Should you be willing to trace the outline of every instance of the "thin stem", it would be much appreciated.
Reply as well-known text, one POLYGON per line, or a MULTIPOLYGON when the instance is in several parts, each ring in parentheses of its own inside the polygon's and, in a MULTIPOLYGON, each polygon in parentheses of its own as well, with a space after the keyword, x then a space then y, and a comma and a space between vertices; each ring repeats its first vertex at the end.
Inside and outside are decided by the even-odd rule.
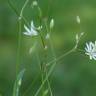
POLYGON ((16 69, 16 77, 17 75, 19 70, 18 67, 19 69, 20 58, 20 54, 21 48, 20 50, 21 46, 21 20, 19 20, 19 28, 18 39, 18 43, 17 52, 17 56, 16 69))
POLYGON ((21 19, 23 15, 23 12, 25 8, 29 1, 30 0, 26 0, 22 8, 20 14, 21 19))
MULTIPOLYGON (((50 91, 50 95, 53 96, 52 90, 50 84, 49 79, 47 79, 48 86, 50 91)), ((47 35, 50 31, 48 29, 47 22, 45 20, 44 24, 45 22, 45 28, 46 26, 47 35)), ((57 59, 55 58, 54 49, 52 45, 50 40, 51 49, 54 56, 54 59, 57 59)), ((46 70, 46 72, 46 77, 48 74, 46 70)), ((50 37, 50 39, 51 39, 51 38, 50 37)), ((55 63, 56 63, 56 62, 55 61, 55 63)))
POLYGON ((18 43, 17 54, 17 59, 16 70, 16 74, 18 74, 19 69, 20 57, 20 53, 21 49, 20 51, 21 43, 21 29, 22 21, 21 21, 23 14, 24 9, 26 6, 29 0, 26 0, 20 12, 19 19, 19 34, 17 35, 19 35, 18 39, 18 43))
POLYGON ((42 44, 44 49, 45 49, 45 45, 46 46, 42 35, 41 32, 39 32, 40 36, 39 34, 42 44))
MULTIPOLYGON (((19 13, 10 0, 8 0, 8 3, 11 8, 12 10, 13 8, 13 10, 17 16, 20 17, 20 14, 19 13)), ((26 18, 22 15, 22 18, 27 25, 29 26, 29 24, 26 18)), ((19 19, 20 19, 21 18, 19 18, 19 19)))
POLYGON ((13 5, 11 1, 9 0, 8 1, 8 3, 11 8, 12 10, 13 8, 13 10, 18 17, 19 15, 19 14, 15 7, 13 5))
POLYGON ((53 0, 48 0, 48 8, 47 9, 48 11, 47 11, 47 17, 48 15, 50 16, 49 12, 50 12, 50 10, 52 6, 52 2, 53 0), (49 5, 51 5, 49 6, 49 5), (50 7, 51 6, 51 7, 50 7))
MULTIPOLYGON (((37 63, 40 69, 40 71, 39 75, 35 77, 35 78, 29 86, 25 91, 23 94, 23 96, 27 96, 25 95, 31 90, 33 85, 35 84, 38 79, 38 77, 39 79, 42 74, 41 71, 41 63, 38 50, 36 52, 36 56, 37 60, 35 61, 39 61, 37 63)), ((43 82, 42 80, 41 82, 43 82)))
POLYGON ((56 63, 53 62, 55 62, 59 60, 68 55, 76 50, 74 47, 73 49, 72 49, 66 53, 59 57, 55 60, 53 60, 45 65, 50 65, 50 64, 54 63, 52 66, 49 71, 48 74, 39 88, 34 96, 38 96, 38 95, 42 88, 45 83, 53 71, 54 67, 55 69, 56 63))
MULTIPOLYGON (((41 22, 42 18, 42 11, 40 7, 39 8, 39 4, 37 7, 39 14, 40 25, 42 25, 42 20, 41 22)), ((40 30, 40 36, 43 46, 44 50, 45 49, 45 45, 46 46, 42 35, 40 30)))
POLYGON ((42 16, 42 11, 40 7, 38 6, 37 6, 39 13, 39 17, 41 20, 42 16))
MULTIPOLYGON (((38 4, 37 7, 39 14, 40 25, 42 25, 42 11, 40 7, 39 6, 38 4)), ((43 37, 41 33, 42 33, 40 29, 39 35, 44 49, 45 49, 45 43, 43 37)), ((31 6, 33 9, 32 5, 31 3, 31 6)))
MULTIPOLYGON (((43 63, 42 61, 40 65, 41 71, 41 77, 42 83, 43 83, 45 76, 45 72, 43 71, 47 71, 45 69, 46 66, 44 62, 45 62, 44 60, 43 63)), ((44 39, 42 35, 42 31, 41 33, 42 30, 40 30, 39 34, 43 47, 44 53, 46 56, 45 52, 46 45, 45 44, 44 39)), ((40 25, 42 25, 42 11, 40 7, 39 6, 38 4, 37 8, 39 15, 40 25)), ((46 88, 42 88, 42 96, 43 94, 43 93, 45 89, 46 88)), ((45 59, 47 57, 45 56, 44 56, 45 59)))
POLYGON ((85 50, 83 50, 78 48, 77 51, 85 53, 85 50))
MULTIPOLYGON (((50 83, 48 77, 47 80, 47 81, 50 93, 50 96, 54 96, 53 95, 50 83)), ((46 70, 46 77, 48 76, 47 69, 46 70)))
POLYGON ((28 87, 24 92, 22 96, 26 96, 26 95, 31 88, 33 85, 34 87, 34 85, 39 78, 40 77, 40 73, 39 75, 37 75, 31 84, 31 85, 28 86, 28 87))
MULTIPOLYGON (((52 53, 53 53, 54 59, 56 59, 56 55, 55 54, 53 45, 51 39, 51 34, 50 36, 51 32, 51 28, 49 31, 47 23, 45 21, 45 25, 46 29, 48 35, 49 33, 49 39, 48 39, 50 44, 52 53)), ((56 62, 55 61, 55 63, 56 63, 56 62)))

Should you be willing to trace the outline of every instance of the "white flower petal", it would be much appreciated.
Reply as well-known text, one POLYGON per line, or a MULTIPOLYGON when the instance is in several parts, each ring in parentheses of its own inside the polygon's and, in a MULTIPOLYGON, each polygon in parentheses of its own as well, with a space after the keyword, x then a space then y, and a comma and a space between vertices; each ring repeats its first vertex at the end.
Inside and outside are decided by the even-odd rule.
POLYGON ((86 46, 89 51, 90 49, 88 43, 86 43, 86 46))
POLYGON ((38 32, 33 29, 31 29, 31 33, 34 35, 38 35, 38 32))
POLYGON ((25 30, 30 33, 30 31, 26 25, 24 25, 25 30))
POLYGON ((24 32, 22 33, 25 35, 29 35, 30 37, 31 33, 25 32, 24 32))
POLYGON ((34 25, 34 23, 35 22, 31 21, 31 29, 36 29, 34 25))
POLYGON ((95 42, 95 48, 96 46, 96 40, 95 42))
POLYGON ((93 59, 96 60, 96 57, 94 56, 93 55, 93 59))
POLYGON ((92 50, 94 47, 94 45, 91 41, 89 45, 90 50, 92 50))
POLYGON ((89 52, 88 48, 86 47, 85 46, 85 51, 89 52))

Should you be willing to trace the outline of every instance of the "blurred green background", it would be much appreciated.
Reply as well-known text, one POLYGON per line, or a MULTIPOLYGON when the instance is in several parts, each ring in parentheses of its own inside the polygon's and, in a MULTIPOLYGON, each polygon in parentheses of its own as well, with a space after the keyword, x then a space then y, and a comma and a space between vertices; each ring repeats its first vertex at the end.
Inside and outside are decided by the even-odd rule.
MULTIPOLYGON (((75 42, 75 36, 76 34, 81 32, 85 32, 85 34, 80 42, 79 47, 79 48, 84 50, 85 44, 85 43, 89 41, 93 41, 93 43, 96 39, 96 0, 38 0, 38 2, 43 12, 43 17, 46 18, 44 17, 54 18, 55 22, 55 26, 51 35, 52 35, 52 42, 54 46, 54 50, 57 57, 63 54, 69 50, 74 46, 75 42), (76 16, 79 15, 81 19, 81 23, 79 27, 76 21, 76 16)), ((53 73, 50 78, 51 85, 54 96, 96 96, 96 61, 92 60, 88 60, 90 59, 83 53, 79 52, 75 52, 58 61, 53 73)), ((16 65, 17 44, 18 42, 18 17, 13 10, 9 5, 7 0, 0 0, 0 96, 12 96, 13 86, 15 81, 16 65)), ((20 96, 33 96, 33 95, 36 91, 40 85, 40 79, 39 72, 40 72, 38 64, 38 60, 36 60, 36 54, 39 50, 42 54, 42 48, 35 48, 33 53, 29 55, 29 50, 32 45, 36 42, 36 38, 31 38, 23 35, 24 29, 23 27, 24 23, 22 20, 22 36, 21 40, 20 57, 20 69, 21 69, 25 68, 26 70, 20 90, 20 96), (29 89, 29 87, 34 80, 35 78, 35 81, 29 89)), ((33 20, 37 22, 36 12, 34 8, 34 10, 30 7, 33 0, 29 0, 29 2, 24 11, 24 15, 30 24, 31 20, 33 20)), ((26 0, 10 0, 19 13, 25 1, 26 0)), ((52 53, 51 52, 49 48, 48 51, 48 55, 49 61, 53 59, 52 53)), ((42 55, 40 55, 41 57, 42 59, 42 55)), ((37 42, 40 43, 40 41, 37 42)))

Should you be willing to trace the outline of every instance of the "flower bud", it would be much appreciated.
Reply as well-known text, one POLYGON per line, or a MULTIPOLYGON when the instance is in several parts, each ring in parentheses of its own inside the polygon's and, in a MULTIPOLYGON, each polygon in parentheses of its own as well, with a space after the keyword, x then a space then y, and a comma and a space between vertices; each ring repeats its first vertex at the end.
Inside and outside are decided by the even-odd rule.
POLYGON ((37 1, 33 1, 33 4, 32 2, 33 7, 38 5, 37 1))
POLYGON ((77 23, 80 24, 80 17, 78 15, 76 18, 77 23))
POLYGON ((51 30, 54 26, 54 19, 51 19, 50 24, 50 28, 51 30))

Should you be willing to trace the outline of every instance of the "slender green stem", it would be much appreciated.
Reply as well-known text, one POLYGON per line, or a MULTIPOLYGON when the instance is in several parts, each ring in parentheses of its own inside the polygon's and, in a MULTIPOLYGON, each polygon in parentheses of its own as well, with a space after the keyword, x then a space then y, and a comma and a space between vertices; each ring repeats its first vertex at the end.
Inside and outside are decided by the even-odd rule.
POLYGON ((11 8, 15 13, 18 17, 19 15, 19 14, 15 7, 13 5, 11 1, 9 0, 8 1, 8 3, 11 8))
MULTIPOLYGON (((44 79, 47 74, 47 70, 44 69, 46 69, 46 65, 45 60, 41 63, 40 67, 41 65, 41 69, 42 75, 41 73, 42 80, 42 84, 44 80, 44 79), (46 75, 45 72, 44 71, 46 71, 46 75)), ((46 60, 46 53, 45 49, 46 47, 44 39, 42 35, 41 29, 39 34, 41 35, 39 35, 44 49, 44 57, 46 60)), ((42 11, 40 7, 38 6, 40 5, 37 5, 37 9, 39 13, 40 26, 41 24, 42 26, 42 11)), ((48 78, 47 81, 48 84, 49 90, 51 89, 48 78)), ((42 88, 42 94, 43 92, 44 88, 43 90, 42 88)), ((33 9, 32 3, 31 6, 33 9)), ((52 96, 52 92, 51 91, 51 96, 52 96)))
POLYGON ((18 69, 20 61, 20 54, 21 48, 20 50, 21 46, 21 20, 19 20, 19 28, 18 41, 17 53, 17 57, 16 68, 16 76, 17 76, 19 69, 18 69))
MULTIPOLYGON (((56 55, 55 54, 54 49, 51 38, 51 28, 49 31, 47 23, 45 21, 45 25, 46 29, 48 35, 49 33, 49 40, 48 38, 51 48, 51 49, 54 59, 56 59, 56 55)), ((55 61, 55 63, 56 63, 56 62, 55 61)))
MULTIPOLYGON (((50 95, 53 96, 52 90, 50 84, 49 79, 47 79, 48 86, 50 91, 50 95)), ((55 58, 54 49, 52 45, 50 40, 49 44, 50 42, 52 52, 54 56, 54 59, 57 59, 55 58)), ((46 28, 47 34, 51 32, 48 30, 47 22, 45 20, 44 24, 45 22, 45 26, 46 28)), ((46 70, 46 72, 46 77, 48 74, 46 70)), ((51 39, 51 38, 50 37, 50 39, 51 39)), ((55 63, 56 63, 56 62, 55 61, 55 63)))
POLYGON ((38 6, 37 6, 39 13, 39 18, 42 19, 42 11, 40 7, 38 6))
POLYGON ((57 58, 58 59, 53 60, 45 65, 49 65, 53 63, 55 63, 51 66, 51 67, 48 73, 48 74, 39 88, 34 96, 38 96, 38 95, 42 88, 45 83, 53 71, 54 67, 55 69, 56 63, 53 62, 55 62, 63 58, 76 50, 77 49, 73 48, 71 50, 57 58))
MULTIPOLYGON (((40 5, 37 5, 37 9, 39 14, 40 25, 42 25, 42 11, 40 7, 38 6, 40 5)), ((42 33, 40 29, 39 35, 44 49, 45 49, 45 43, 43 37, 41 33, 42 33)), ((31 6, 33 9, 32 3, 31 6)))
MULTIPOLYGON (((47 78, 48 87, 50 92, 50 96, 53 96, 53 94, 50 83, 49 79, 47 78)), ((48 76, 47 69, 46 70, 46 78, 48 76)), ((46 65, 46 67, 47 67, 47 66, 46 65)))
POLYGON ((30 0, 26 0, 22 8, 20 14, 21 19, 23 15, 23 12, 25 8, 29 1, 30 0))
MULTIPOLYGON (((41 67, 41 75, 42 83, 43 83, 45 76, 45 71, 44 73, 45 69, 45 61, 43 61, 43 63, 42 61, 40 65, 41 67)), ((43 46, 44 54, 45 54, 45 47, 46 47, 44 39, 42 35, 42 30, 40 30, 39 35, 43 46)), ((42 25, 42 11, 40 7, 39 8, 39 4, 37 7, 39 14, 40 25, 42 25)), ((45 88, 42 88, 42 95, 43 95, 45 88)), ((45 58, 46 56, 43 57, 45 58)))
MULTIPOLYGON (((55 59, 51 61, 46 64, 48 67, 50 64, 54 63, 52 66, 49 72, 48 72, 46 77, 43 81, 41 85, 34 96, 38 96, 38 95, 46 81, 47 81, 47 77, 48 79, 51 74, 53 70, 56 65, 54 64, 57 64, 53 62, 56 62, 60 60, 66 56, 70 54, 76 50, 74 47, 73 49, 62 55, 56 59, 55 59)), ((31 87, 31 86, 26 90, 27 93, 28 91, 31 87)), ((25 96, 25 92, 24 95, 25 96)), ((32 83, 33 85, 33 82, 32 83)))
MULTIPOLYGON (((42 11, 40 7, 39 8, 39 4, 37 7, 39 14, 40 25, 42 25, 42 11)), ((46 46, 42 35, 41 32, 42 34, 41 30, 39 34, 40 34, 41 41, 43 45, 44 50, 45 49, 45 45, 46 46)))
POLYGON ((19 70, 20 58, 20 53, 21 49, 20 51, 21 43, 21 35, 22 37, 21 33, 21 29, 22 21, 21 22, 22 18, 24 9, 26 6, 29 0, 26 0, 20 12, 19 19, 19 32, 18 37, 19 35, 18 39, 18 43, 17 54, 17 59, 16 70, 16 74, 18 74, 19 70))
MULTIPOLYGON (((36 81, 38 81, 38 80, 41 76, 42 75, 41 68, 41 63, 38 50, 36 52, 36 56, 37 60, 35 61, 39 61, 37 63, 40 69, 40 74, 39 72, 38 76, 35 77, 32 82, 29 86, 28 89, 27 87, 23 94, 23 96, 27 96, 26 95, 33 87, 35 83, 36 85, 36 81)), ((37 44, 38 46, 38 43, 37 44)), ((42 80, 42 82, 43 82, 43 81, 42 80)))
POLYGON ((46 46, 42 35, 41 32, 39 33, 40 35, 39 34, 42 44, 44 49, 45 49, 45 45, 46 46))
MULTIPOLYGON (((18 28, 19 26, 18 31, 19 29, 18 36, 18 40, 17 51, 16 64, 16 79, 13 90, 13 96, 19 96, 19 89, 17 89, 18 85, 17 87, 17 82, 19 70, 20 64, 20 57, 21 53, 20 55, 21 49, 21 38, 22 40, 21 36, 22 37, 21 33, 22 35, 21 31, 22 23, 21 19, 23 19, 25 22, 26 23, 28 24, 27 21, 23 15, 23 13, 24 9, 27 4, 29 0, 26 0, 20 12, 20 15, 17 10, 14 6, 10 0, 8 0, 8 3, 10 7, 11 7, 18 17, 18 21, 19 19, 18 24, 18 28), (15 92, 16 92, 16 93, 15 94, 15 92)), ((20 72, 20 74, 21 74, 21 73, 20 72)), ((22 72, 22 74, 23 74, 23 73, 22 72)), ((20 78, 21 80, 21 77, 20 78)), ((20 80, 20 82, 21 82, 21 81, 20 80)))
POLYGON ((77 51, 85 53, 85 50, 83 50, 78 48, 77 51))
MULTIPOLYGON (((13 8, 13 10, 17 16, 20 17, 20 14, 14 6, 14 4, 11 4, 13 3, 9 0, 8 1, 8 3, 11 8, 12 10, 13 8)), ((29 26, 29 24, 26 18, 22 15, 22 18, 27 25, 29 26)), ((21 18, 19 18, 19 19, 20 19, 21 18)))
POLYGON ((30 88, 31 90, 33 85, 34 87, 34 83, 35 85, 40 76, 40 75, 41 74, 37 75, 33 81, 24 92, 22 96, 26 96, 26 95, 30 90, 30 88))

